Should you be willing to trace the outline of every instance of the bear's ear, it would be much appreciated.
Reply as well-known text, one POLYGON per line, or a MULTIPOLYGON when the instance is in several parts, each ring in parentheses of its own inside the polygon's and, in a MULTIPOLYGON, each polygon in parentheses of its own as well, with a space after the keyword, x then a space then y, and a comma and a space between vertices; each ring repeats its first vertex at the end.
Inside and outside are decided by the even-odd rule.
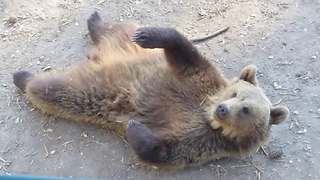
POLYGON ((270 113, 270 124, 278 125, 279 124, 286 120, 288 118, 289 112, 288 108, 284 106, 275 106, 277 107, 272 107, 270 113))
POLYGON ((256 86, 258 86, 258 81, 256 77, 257 71, 257 67, 254 65, 251 65, 247 66, 241 71, 240 78, 238 79, 246 81, 256 86))

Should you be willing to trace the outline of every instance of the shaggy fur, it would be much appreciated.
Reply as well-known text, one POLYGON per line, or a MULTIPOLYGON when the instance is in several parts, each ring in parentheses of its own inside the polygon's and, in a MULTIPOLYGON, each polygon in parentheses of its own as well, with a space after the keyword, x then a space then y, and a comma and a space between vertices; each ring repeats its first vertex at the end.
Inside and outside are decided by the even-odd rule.
POLYGON ((268 140, 272 124, 279 124, 287 118, 289 112, 286 107, 273 107, 268 99, 259 87, 256 77, 256 67, 251 65, 242 70, 240 77, 231 81, 225 78, 218 67, 201 55, 188 39, 172 28, 141 27, 131 23, 110 24, 104 25, 99 14, 94 12, 88 20, 88 27, 91 39, 94 45, 88 60, 74 65, 68 68, 63 72, 51 76, 43 75, 35 75, 26 71, 17 72, 13 76, 15 85, 23 91, 31 102, 43 112, 64 118, 98 124, 104 126, 125 137, 141 160, 149 164, 165 168, 183 168, 187 166, 197 165, 223 157, 236 157, 248 155, 268 140))

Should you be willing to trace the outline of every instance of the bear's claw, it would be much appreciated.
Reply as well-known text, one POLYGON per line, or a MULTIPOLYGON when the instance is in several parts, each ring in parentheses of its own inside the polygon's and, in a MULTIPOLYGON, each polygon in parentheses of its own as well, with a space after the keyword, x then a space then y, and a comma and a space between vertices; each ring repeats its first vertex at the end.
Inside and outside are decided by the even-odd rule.
POLYGON ((140 45, 141 47, 146 48, 150 48, 154 47, 152 45, 152 41, 151 43, 152 39, 147 35, 149 34, 145 32, 140 30, 137 30, 132 37, 132 41, 140 45))
POLYGON ((128 123, 127 128, 129 128, 140 124, 142 124, 138 122, 133 119, 129 120, 128 123))
POLYGON ((136 31, 132 37, 132 41, 135 42, 144 48, 166 48, 169 43, 170 45, 171 35, 171 29, 166 28, 148 27, 143 27, 136 30, 136 31), (168 40, 169 38, 169 42, 168 40))

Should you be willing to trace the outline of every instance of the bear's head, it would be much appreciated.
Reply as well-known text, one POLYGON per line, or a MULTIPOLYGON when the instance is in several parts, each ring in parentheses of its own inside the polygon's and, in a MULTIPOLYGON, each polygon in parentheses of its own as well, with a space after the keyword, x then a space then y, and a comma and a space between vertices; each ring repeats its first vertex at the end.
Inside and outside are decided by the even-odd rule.
POLYGON ((253 65, 249 65, 242 70, 240 77, 233 80, 227 88, 222 90, 219 94, 212 99, 213 104, 209 107, 208 112, 211 117, 211 126, 215 129, 222 128, 222 134, 231 138, 238 138, 247 137, 250 135, 261 136, 261 140, 266 141, 270 134, 271 125, 278 125, 287 119, 289 112, 288 108, 283 106, 273 106, 263 91, 259 86, 256 76, 257 72, 257 68, 253 65))

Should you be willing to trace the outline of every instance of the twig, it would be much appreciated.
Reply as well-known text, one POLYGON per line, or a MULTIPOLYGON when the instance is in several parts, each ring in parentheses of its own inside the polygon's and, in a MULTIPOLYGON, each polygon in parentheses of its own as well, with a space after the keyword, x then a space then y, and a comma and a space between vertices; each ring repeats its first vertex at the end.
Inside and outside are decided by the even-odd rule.
POLYGON ((282 101, 282 99, 281 99, 276 103, 272 105, 275 106, 281 103, 282 101))
POLYGON ((102 0, 97 3, 99 5, 105 2, 107 0, 102 0))
MULTIPOLYGON (((279 174, 277 170, 274 171, 274 172, 267 176, 267 178, 271 177, 273 174, 278 173, 279 176, 279 174)), ((280 177, 281 177, 281 176, 280 175, 280 177)))
POLYGON ((49 124, 49 120, 45 121, 41 126, 41 128, 39 128, 38 132, 37 132, 33 134, 31 134, 32 137, 36 136, 36 134, 40 132, 44 127, 45 126, 46 126, 48 122, 49 124))
POLYGON ((252 164, 259 172, 263 172, 261 168, 260 168, 254 164, 252 164))
POLYGON ((116 133, 113 133, 116 135, 121 138, 122 138, 123 141, 128 145, 130 145, 123 136, 120 135, 116 133))
POLYGON ((66 146, 68 144, 73 143, 73 141, 68 141, 64 143, 63 142, 62 146, 66 146))
POLYGON ((216 170, 217 177, 220 179, 220 171, 218 167, 216 170))
POLYGON ((44 143, 44 148, 46 153, 46 157, 50 156, 49 155, 49 153, 47 149, 45 144, 44 143))
POLYGON ((0 156, 0 160, 4 163, 7 163, 7 161, 6 161, 2 158, 0 156))
POLYGON ((268 156, 268 154, 262 146, 260 148, 264 154, 264 155, 268 156))
POLYGON ((268 176, 267 175, 268 178, 272 176, 272 175, 276 173, 276 171, 275 171, 272 173, 268 176))
POLYGON ((107 148, 108 146, 106 144, 93 140, 86 142, 88 143, 92 143, 93 142, 101 145, 107 148))
POLYGON ((200 43, 200 42, 208 40, 213 38, 225 32, 229 29, 229 27, 225 27, 225 28, 219 30, 209 35, 202 37, 191 39, 189 40, 193 43, 200 43))
POLYGON ((65 26, 71 23, 71 21, 68 21, 64 23, 59 26, 60 31, 63 31, 64 26, 65 26))
POLYGON ((36 149, 34 148, 32 149, 25 154, 24 157, 29 156, 31 153, 32 155, 32 152, 36 149))
POLYGON ((6 111, 2 106, 1 109, 4 111, 2 112, 6 112, 6 111))
POLYGON ((301 97, 295 97, 297 98, 293 98, 287 99, 287 101, 291 101, 301 99, 301 97))
POLYGON ((263 48, 259 45, 256 46, 262 51, 266 50, 264 49, 266 48, 263 48))
POLYGON ((200 106, 201 106, 208 97, 208 95, 201 101, 200 106))
POLYGON ((281 95, 285 95, 296 96, 296 94, 290 93, 280 93, 281 95))
POLYGON ((248 167, 252 165, 250 164, 246 164, 248 165, 244 165, 234 166, 229 166, 229 168, 237 168, 248 167))
POLYGON ((278 171, 276 171, 276 172, 280 178, 281 180, 282 178, 282 177, 278 171))

